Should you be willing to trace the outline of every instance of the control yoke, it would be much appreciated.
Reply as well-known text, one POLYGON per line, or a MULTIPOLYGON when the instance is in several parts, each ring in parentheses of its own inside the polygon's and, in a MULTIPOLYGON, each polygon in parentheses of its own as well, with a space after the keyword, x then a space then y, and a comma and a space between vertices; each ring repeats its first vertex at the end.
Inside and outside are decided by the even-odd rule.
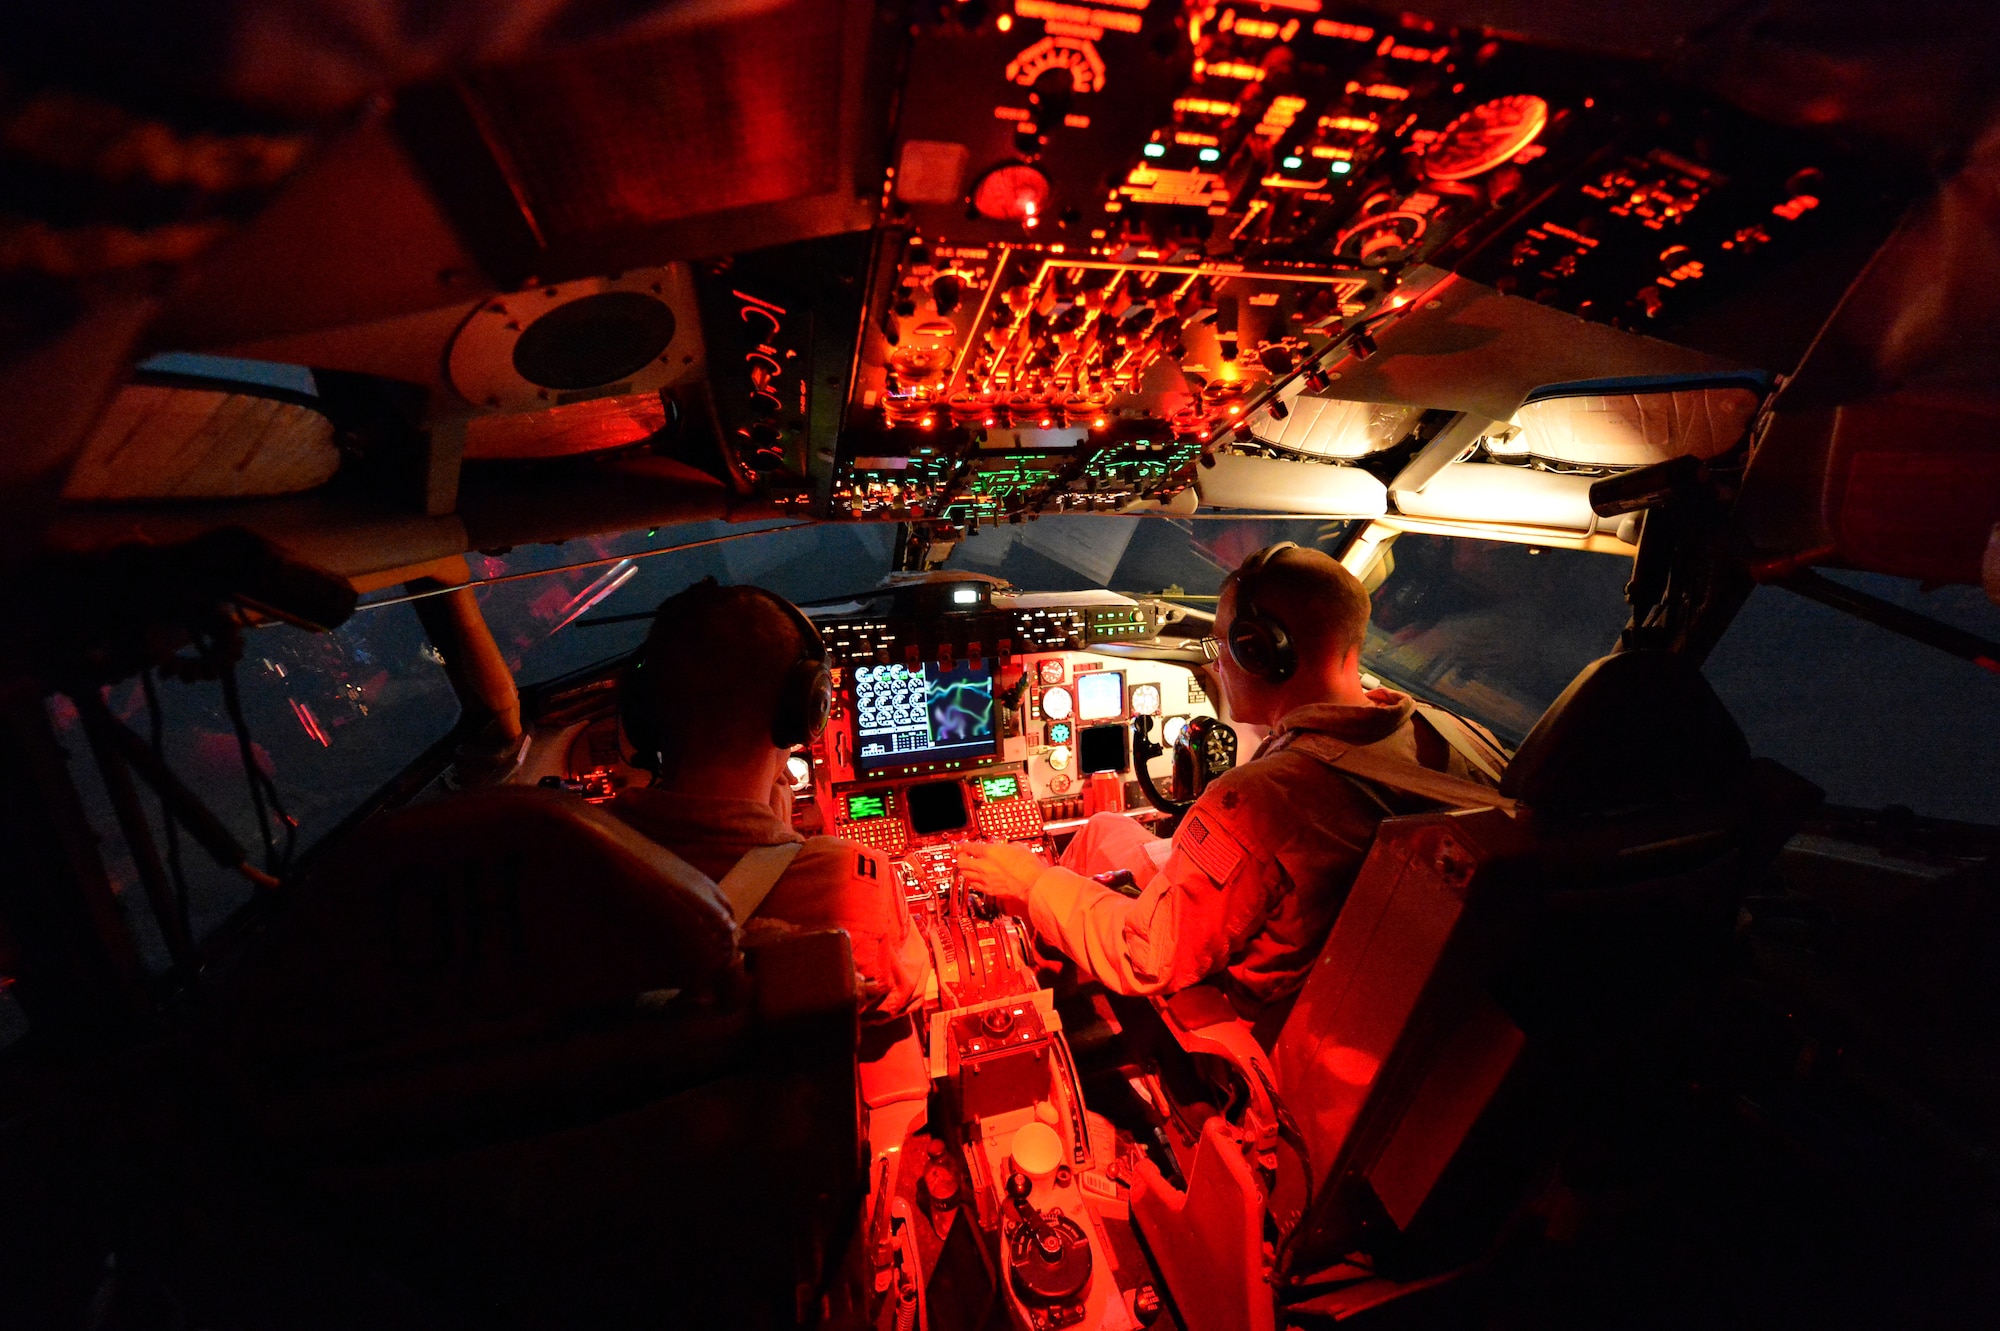
MULTIPOLYGON (((1192 801, 1179 801, 1162 794, 1158 789, 1149 769, 1150 761, 1165 751, 1152 738, 1153 717, 1146 715, 1134 716, 1131 722, 1131 751, 1134 772, 1142 794, 1150 805, 1176 819, 1185 814, 1192 801)), ((1177 753, 1174 770, 1179 773, 1180 763, 1177 753)))
POLYGON ((1135 773, 1143 796, 1156 808, 1178 820, 1213 779, 1235 765, 1237 746, 1234 729, 1217 718, 1202 716, 1189 719, 1173 746, 1173 776, 1171 792, 1161 794, 1148 769, 1148 762, 1164 750, 1151 738, 1153 717, 1139 716, 1132 720, 1132 753, 1135 773))

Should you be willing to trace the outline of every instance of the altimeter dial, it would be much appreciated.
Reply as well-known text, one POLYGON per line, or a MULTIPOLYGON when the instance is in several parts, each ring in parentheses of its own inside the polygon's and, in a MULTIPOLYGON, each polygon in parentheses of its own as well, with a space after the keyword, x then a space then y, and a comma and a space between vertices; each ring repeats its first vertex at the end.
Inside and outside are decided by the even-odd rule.
POLYGON ((1548 123, 1549 105, 1540 97, 1522 94, 1498 98, 1472 108, 1450 123, 1424 156, 1424 170, 1431 179, 1451 181, 1467 180, 1497 167, 1533 143, 1548 123))

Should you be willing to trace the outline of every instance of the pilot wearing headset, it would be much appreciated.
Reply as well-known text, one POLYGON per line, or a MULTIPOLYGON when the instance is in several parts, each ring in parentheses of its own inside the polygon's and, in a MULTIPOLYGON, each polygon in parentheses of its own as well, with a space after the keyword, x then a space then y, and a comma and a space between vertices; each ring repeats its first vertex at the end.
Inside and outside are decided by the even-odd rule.
MULTIPOLYGON (((1054 869, 1014 845, 967 844, 959 856, 964 879, 1030 921, 1037 935, 1069 956, 1086 975, 1123 994, 1171 993, 1215 976, 1241 1016, 1258 1022, 1259 1034, 1272 1037, 1331 929, 1384 815, 1426 807, 1408 796, 1371 786, 1330 766, 1350 749, 1411 764, 1421 761, 1412 699, 1393 690, 1364 688, 1358 659, 1369 618, 1369 597, 1358 580, 1330 556, 1286 542, 1252 554, 1224 583, 1215 623, 1215 652, 1227 717, 1269 730, 1253 759, 1220 775, 1202 792, 1168 844, 1120 814, 1098 814, 1075 838, 1054 869), (1084 875, 1128 869, 1144 890, 1129 898, 1084 875)), ((1422 765, 1463 777, 1469 769, 1427 741, 1422 765)))
POLYGON ((711 577, 664 602, 620 689, 621 718, 637 764, 655 773, 651 786, 624 790, 608 810, 716 881, 751 937, 764 930, 841 928, 851 939, 866 1018, 889 1018, 904 1012, 922 994, 931 964, 924 942, 911 925, 891 866, 876 851, 836 837, 803 838, 792 826, 787 757, 824 728, 832 705, 832 685, 824 643, 810 620, 791 603, 760 587, 719 585, 711 577))

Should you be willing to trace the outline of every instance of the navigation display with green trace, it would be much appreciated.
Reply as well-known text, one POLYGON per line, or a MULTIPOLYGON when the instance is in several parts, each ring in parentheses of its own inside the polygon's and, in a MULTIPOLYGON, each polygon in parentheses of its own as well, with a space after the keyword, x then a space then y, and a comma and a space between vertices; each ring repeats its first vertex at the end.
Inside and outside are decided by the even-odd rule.
POLYGON ((1017 777, 1012 775, 980 777, 980 783, 985 799, 990 802, 1012 798, 1019 793, 1019 782, 1017 777))
POLYGON ((846 797, 846 816, 849 821, 859 821, 886 816, 889 811, 887 797, 881 794, 851 794, 846 797))

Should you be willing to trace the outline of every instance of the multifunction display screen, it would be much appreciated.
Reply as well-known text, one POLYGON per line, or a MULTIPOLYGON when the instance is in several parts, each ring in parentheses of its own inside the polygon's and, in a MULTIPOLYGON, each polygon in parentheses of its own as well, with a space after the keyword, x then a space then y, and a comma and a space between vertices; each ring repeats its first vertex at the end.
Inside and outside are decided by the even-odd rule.
POLYGON ((847 820, 856 822, 886 816, 889 811, 887 796, 881 794, 851 794, 846 797, 845 804, 847 820))
POLYGON ((927 663, 917 670, 901 665, 867 665, 853 670, 857 760, 860 771, 993 756, 998 748, 992 667, 946 669, 927 663))
POLYGON ((1121 723, 1085 727, 1080 733, 1078 747, 1078 769, 1085 775, 1103 771, 1122 772, 1128 767, 1127 730, 1121 723))
POLYGON ((989 801, 996 801, 1014 798, 1019 792, 1019 779, 1012 775, 981 778, 980 783, 985 799, 989 801))
POLYGON ((1124 676, 1122 672, 1099 671, 1080 674, 1075 681, 1077 700, 1077 719, 1084 721, 1105 720, 1120 717, 1124 710, 1124 676))

